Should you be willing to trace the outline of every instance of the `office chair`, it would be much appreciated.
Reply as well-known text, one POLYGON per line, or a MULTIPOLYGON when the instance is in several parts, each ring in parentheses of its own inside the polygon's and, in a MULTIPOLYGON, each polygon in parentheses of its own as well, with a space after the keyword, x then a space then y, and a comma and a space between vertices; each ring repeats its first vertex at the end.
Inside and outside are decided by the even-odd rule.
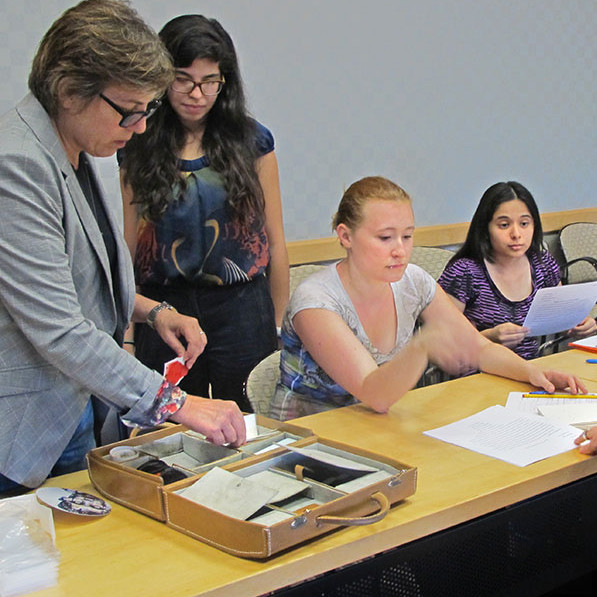
POLYGON ((570 284, 597 280, 597 223, 579 222, 570 224, 561 229, 558 236, 559 243, 564 259, 563 283, 570 284))
POLYGON ((245 383, 245 393, 255 413, 260 415, 269 416, 270 403, 274 393, 279 376, 280 354, 281 350, 277 350, 257 364, 250 373, 245 383))
POLYGON ((290 278, 289 282, 290 288, 290 296, 299 284, 306 278, 312 274, 326 267, 326 265, 322 264, 304 264, 290 267, 290 278))
MULTIPOLYGON (((422 246, 414 246, 411 255, 410 262, 417 265, 426 271, 437 281, 448 262, 455 254, 452 250, 434 247, 422 246)), ((421 387, 445 381, 450 378, 447 374, 434 364, 430 364, 425 371, 418 382, 416 387, 421 387)), ((417 322, 417 328, 421 325, 417 322)))
POLYGON ((448 262, 455 254, 452 250, 435 247, 421 246, 414 246, 411 255, 410 262, 419 266, 429 273, 437 281, 448 262))

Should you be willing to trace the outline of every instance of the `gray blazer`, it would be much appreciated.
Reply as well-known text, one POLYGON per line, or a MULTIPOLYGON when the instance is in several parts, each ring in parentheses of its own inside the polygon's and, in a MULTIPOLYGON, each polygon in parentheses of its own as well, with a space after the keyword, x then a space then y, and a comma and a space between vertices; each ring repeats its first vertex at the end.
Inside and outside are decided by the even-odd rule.
POLYGON ((130 257, 117 222, 117 216, 99 188, 116 241, 120 294, 115 300, 107 254, 101 233, 47 113, 33 96, 28 95, 18 106, 0 118, 0 473, 17 482, 33 488, 43 482, 69 441, 92 394, 116 407, 133 423, 146 424, 162 378, 119 347, 114 339, 126 326, 134 305, 134 281, 130 257))

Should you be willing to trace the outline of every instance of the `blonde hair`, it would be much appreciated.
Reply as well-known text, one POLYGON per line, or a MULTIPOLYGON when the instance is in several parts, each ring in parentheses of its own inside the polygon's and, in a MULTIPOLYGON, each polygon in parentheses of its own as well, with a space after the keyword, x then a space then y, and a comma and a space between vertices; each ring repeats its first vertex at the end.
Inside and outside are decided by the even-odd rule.
POLYGON ((411 198, 406 191, 396 184, 388 179, 380 176, 372 176, 363 178, 353 183, 349 187, 344 193, 336 213, 333 218, 332 223, 334 231, 339 224, 344 224, 349 228, 353 230, 359 226, 363 219, 363 213, 364 207, 369 200, 383 200, 401 202, 411 202, 411 198))
POLYGON ((66 11, 54 22, 41 41, 33 61, 29 79, 29 88, 51 117, 56 117, 59 105, 58 100, 59 92, 79 97, 88 102, 100 93, 110 84, 122 85, 149 92, 163 93, 174 77, 174 70, 169 56, 157 35, 124 0, 85 0, 66 11))

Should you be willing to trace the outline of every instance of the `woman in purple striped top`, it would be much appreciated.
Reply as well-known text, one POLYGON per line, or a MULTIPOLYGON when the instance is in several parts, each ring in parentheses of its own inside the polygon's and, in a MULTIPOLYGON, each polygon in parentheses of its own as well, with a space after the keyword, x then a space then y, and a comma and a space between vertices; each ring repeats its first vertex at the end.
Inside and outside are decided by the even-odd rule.
MULTIPOLYGON (((440 285, 451 297, 456 305, 482 334, 493 342, 505 345, 525 359, 538 357, 538 338, 528 336, 529 329, 522 325, 535 295, 538 289, 561 284, 559 267, 551 254, 543 248, 543 233, 538 209, 532 194, 518 182, 501 182, 493 185, 486 190, 473 216, 465 242, 448 264, 438 281, 440 285)), ((568 333, 577 337, 597 334, 597 325, 594 318, 587 317, 568 333)))

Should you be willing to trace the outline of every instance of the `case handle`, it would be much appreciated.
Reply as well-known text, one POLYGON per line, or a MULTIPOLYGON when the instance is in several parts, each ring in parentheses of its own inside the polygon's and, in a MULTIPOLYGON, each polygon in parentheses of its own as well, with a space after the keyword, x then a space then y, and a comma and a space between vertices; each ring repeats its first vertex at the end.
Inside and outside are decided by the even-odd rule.
POLYGON ((323 515, 316 518, 317 525, 321 523, 334 524, 344 526, 355 526, 371 524, 375 523, 383 519, 389 511, 390 503, 387 497, 381 492, 375 492, 369 497, 379 505, 379 511, 370 515, 359 517, 347 517, 323 515))

